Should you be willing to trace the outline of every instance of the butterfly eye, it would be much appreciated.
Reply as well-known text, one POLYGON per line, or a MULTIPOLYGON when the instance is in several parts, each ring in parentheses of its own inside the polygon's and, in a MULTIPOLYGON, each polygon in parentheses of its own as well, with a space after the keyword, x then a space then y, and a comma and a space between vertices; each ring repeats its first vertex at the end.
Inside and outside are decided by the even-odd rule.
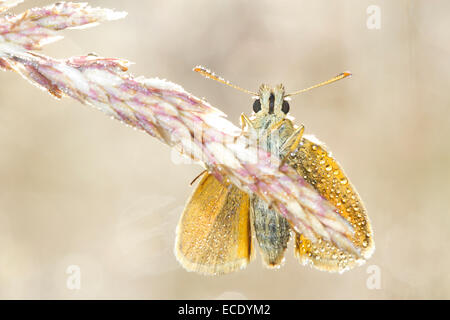
POLYGON ((289 103, 285 100, 284 99, 282 106, 282 112, 286 114, 289 112, 290 108, 290 107, 289 103))
POLYGON ((253 110, 256 114, 257 113, 261 110, 261 106, 260 99, 258 99, 254 101, 253 106, 253 110))

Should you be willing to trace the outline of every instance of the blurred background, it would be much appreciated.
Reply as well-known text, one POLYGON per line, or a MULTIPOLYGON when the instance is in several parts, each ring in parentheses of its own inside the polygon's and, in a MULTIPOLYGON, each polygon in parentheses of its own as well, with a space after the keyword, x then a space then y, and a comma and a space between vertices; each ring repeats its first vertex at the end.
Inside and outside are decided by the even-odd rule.
MULTIPOLYGON (((188 184, 202 170, 200 166, 173 163, 171 149, 146 134, 132 130, 94 110, 68 98, 58 101, 13 73, 0 72, 0 298, 35 298, 214 299, 218 298, 251 299, 423 299, 450 298, 449 214, 450 198, 450 78, 449 1, 374 1, 354 0, 338 1, 147 1, 90 0, 90 4, 129 12, 127 18, 88 29, 64 31, 65 39, 45 47, 42 53, 58 58, 95 52, 102 56, 126 58, 136 63, 130 70, 135 75, 166 78, 223 110, 237 126, 240 112, 251 113, 252 99, 248 96, 190 72, 197 63, 207 66, 229 80, 250 90, 256 90, 262 82, 273 84, 283 83, 288 91, 294 91, 327 79, 345 70, 353 71, 353 78, 294 97, 291 103, 291 115, 310 132, 326 143, 343 167, 365 202, 375 233, 376 252, 366 265, 340 275, 326 273, 299 265, 294 257, 291 242, 284 267, 276 271, 264 269, 259 256, 245 270, 225 276, 208 277, 186 272, 177 262, 173 253, 176 224, 192 188, 188 184), (73 270, 80 270, 80 289, 72 289, 73 270), (379 286, 372 284, 373 269, 380 277, 379 286)), ((31 7, 51 4, 46 1, 27 1, 12 11, 19 12, 31 7)))

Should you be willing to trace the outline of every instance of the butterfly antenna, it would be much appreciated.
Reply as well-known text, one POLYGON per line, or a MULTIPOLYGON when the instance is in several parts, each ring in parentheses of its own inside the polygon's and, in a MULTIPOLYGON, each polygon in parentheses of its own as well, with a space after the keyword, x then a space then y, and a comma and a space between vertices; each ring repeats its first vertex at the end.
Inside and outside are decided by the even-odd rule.
POLYGON ((329 84, 330 84, 339 80, 343 79, 352 75, 350 72, 344 72, 328 80, 315 85, 289 94, 286 94, 285 97, 290 96, 296 95, 310 90, 316 88, 329 84))
POLYGON ((201 74, 207 78, 217 81, 240 91, 256 96, 258 95, 257 93, 247 90, 235 85, 219 76, 210 70, 202 66, 197 66, 192 70, 201 74))

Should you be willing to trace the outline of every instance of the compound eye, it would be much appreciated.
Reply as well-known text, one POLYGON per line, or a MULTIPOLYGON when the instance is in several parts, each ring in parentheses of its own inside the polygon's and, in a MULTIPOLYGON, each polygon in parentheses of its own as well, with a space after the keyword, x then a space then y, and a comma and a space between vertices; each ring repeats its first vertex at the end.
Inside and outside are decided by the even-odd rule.
POLYGON ((261 104, 260 99, 258 99, 254 101, 253 106, 253 110, 255 113, 259 113, 257 112, 261 111, 261 104))
POLYGON ((284 99, 282 106, 282 112, 286 114, 289 112, 290 108, 289 103, 285 100, 284 99))

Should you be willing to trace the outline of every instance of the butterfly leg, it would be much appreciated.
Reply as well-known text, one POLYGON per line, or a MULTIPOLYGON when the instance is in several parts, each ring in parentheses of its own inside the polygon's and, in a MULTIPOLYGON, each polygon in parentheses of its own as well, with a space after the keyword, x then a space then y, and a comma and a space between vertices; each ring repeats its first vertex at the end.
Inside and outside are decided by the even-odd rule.
POLYGON ((242 112, 240 117, 241 127, 241 131, 243 132, 246 127, 251 128, 249 129, 254 130, 253 124, 252 123, 248 117, 243 113, 242 112))
POLYGON ((283 150, 286 154, 286 151, 291 152, 295 151, 300 143, 303 136, 304 131, 304 127, 302 124, 300 127, 295 130, 292 134, 283 144, 281 150, 283 150))
POLYGON ((282 152, 284 156, 281 162, 280 167, 284 165, 288 158, 290 153, 294 152, 298 147, 300 143, 303 136, 304 131, 304 127, 302 124, 300 127, 295 130, 292 134, 283 144, 281 148, 282 152))
POLYGON ((204 170, 192 180, 190 184, 192 186, 195 182, 196 181, 208 171, 206 170, 204 170))
POLYGON ((278 129, 285 123, 286 119, 283 119, 279 121, 280 122, 275 123, 267 130, 268 134, 270 134, 274 131, 278 129))

